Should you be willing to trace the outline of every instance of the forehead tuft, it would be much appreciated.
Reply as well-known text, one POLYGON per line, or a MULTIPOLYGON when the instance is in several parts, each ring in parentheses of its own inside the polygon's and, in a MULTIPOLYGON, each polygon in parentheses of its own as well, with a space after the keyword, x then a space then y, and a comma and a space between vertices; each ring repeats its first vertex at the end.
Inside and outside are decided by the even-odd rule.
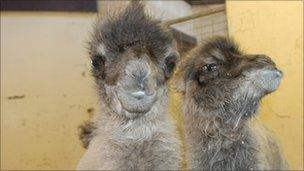
POLYGON ((212 57, 218 60, 224 61, 233 54, 236 55, 241 55, 242 53, 239 49, 238 45, 234 42, 234 40, 230 38, 220 37, 217 37, 210 39, 204 43, 203 43, 199 49, 199 53, 202 54, 203 54, 204 57, 212 57))
POLYGON ((148 49, 156 50, 158 52, 164 52, 166 51, 165 47, 169 44, 172 43, 173 39, 169 31, 162 28, 159 21, 155 20, 145 13, 144 5, 141 3, 136 1, 132 1, 123 11, 116 12, 100 19, 97 23, 90 42, 91 50, 100 51, 99 43, 103 45, 104 49, 103 51, 108 51, 114 53, 120 53, 124 49, 131 46, 135 45, 140 47, 144 47, 148 49))

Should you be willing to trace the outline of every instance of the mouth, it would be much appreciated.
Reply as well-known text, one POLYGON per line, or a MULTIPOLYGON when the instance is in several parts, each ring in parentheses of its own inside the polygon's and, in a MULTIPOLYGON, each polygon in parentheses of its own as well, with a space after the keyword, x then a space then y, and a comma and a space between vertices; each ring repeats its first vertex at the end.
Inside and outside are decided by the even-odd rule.
POLYGON ((266 68, 262 69, 253 70, 249 72, 245 72, 244 75, 251 81, 253 85, 267 94, 272 92, 276 90, 280 84, 283 75, 282 71, 279 70, 275 68, 266 68))
POLYGON ((151 109, 153 105, 156 100, 156 92, 148 93, 144 91, 137 91, 131 92, 123 90, 119 90, 121 91, 118 91, 118 98, 123 108, 127 111, 131 113, 146 113, 151 110, 151 109))
POLYGON ((281 71, 277 69, 273 69, 269 70, 265 70, 262 72, 261 79, 261 83, 262 81, 261 87, 268 93, 275 91, 278 87, 281 81, 283 75, 281 71))

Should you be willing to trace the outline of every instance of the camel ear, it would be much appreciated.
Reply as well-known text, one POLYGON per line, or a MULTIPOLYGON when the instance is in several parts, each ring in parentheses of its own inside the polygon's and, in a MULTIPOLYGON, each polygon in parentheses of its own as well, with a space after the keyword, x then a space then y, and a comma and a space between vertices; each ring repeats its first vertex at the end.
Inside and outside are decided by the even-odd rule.
POLYGON ((186 90, 186 83, 187 81, 193 73, 194 70, 192 66, 191 59, 191 55, 186 55, 182 57, 181 57, 177 64, 177 66, 173 76, 171 80, 170 81, 170 88, 177 92, 182 93, 184 94, 186 90))
POLYGON ((175 41, 173 41, 172 46, 167 47, 165 57, 165 64, 164 71, 166 78, 170 78, 173 74, 177 64, 180 58, 180 57, 179 53, 177 49, 177 45, 175 41))

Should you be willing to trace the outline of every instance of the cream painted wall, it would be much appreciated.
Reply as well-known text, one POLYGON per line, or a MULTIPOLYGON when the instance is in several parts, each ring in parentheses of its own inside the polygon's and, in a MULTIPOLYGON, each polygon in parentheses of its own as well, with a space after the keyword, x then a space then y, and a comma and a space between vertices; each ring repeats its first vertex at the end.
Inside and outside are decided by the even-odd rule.
POLYGON ((269 128, 274 132, 280 141, 287 158, 290 164, 290 168, 296 170, 303 170, 303 1, 227 1, 227 13, 229 34, 236 39, 246 52, 251 53, 263 53, 268 55, 273 58, 277 65, 284 73, 284 77, 281 85, 276 92, 266 97, 262 102, 259 119, 269 128))
POLYGON ((87 109, 96 106, 96 100, 94 95, 93 82, 89 74, 89 62, 85 47, 85 43, 95 14, 79 13, 15 12, 1 12, 1 170, 6 170, 11 169, 16 170, 27 169, 31 170, 54 169, 66 170, 75 168, 78 161, 84 151, 80 145, 77 135, 77 127, 89 116, 87 109), (8 97, 17 95, 26 95, 21 99, 8 99, 8 97))
MULTIPOLYGON (((85 48, 85 42, 88 37, 88 33, 95 18, 95 14, 77 13, 9 12, 1 12, 1 169, 27 169, 31 170, 36 169, 40 170, 45 169, 74 169, 79 159, 84 152, 77 137, 77 126, 90 117, 87 109, 94 107, 96 113, 97 101, 95 95, 92 79, 89 75, 89 61, 85 48), (15 95, 26 95, 21 99, 10 99, 6 98, 15 95)), ((261 119, 278 137, 293 169, 303 169, 303 119, 303 57, 303 9, 300 2, 239 2, 228 1, 227 6, 228 21, 230 34, 236 38, 248 53, 264 53, 272 56, 280 68, 284 71, 285 77, 279 90, 265 99, 262 104, 261 119)), ((171 91, 170 110, 179 124, 178 131, 183 132, 183 118, 180 108, 180 95, 171 91)))

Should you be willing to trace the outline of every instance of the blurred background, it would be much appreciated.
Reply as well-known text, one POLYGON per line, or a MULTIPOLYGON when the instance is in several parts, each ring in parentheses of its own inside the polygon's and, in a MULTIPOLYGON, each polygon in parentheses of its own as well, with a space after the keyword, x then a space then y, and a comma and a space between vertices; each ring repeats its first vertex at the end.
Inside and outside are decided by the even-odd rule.
MULTIPOLYGON (((43 0, 1 0, 1 166, 1 170, 74 170, 84 151, 77 135, 77 127, 99 110, 93 80, 89 73, 90 61, 85 47, 93 24, 98 14, 103 15, 114 9, 126 6, 128 1, 43 0)), ((204 0, 198 1, 180 0, 178 1, 144 1, 149 13, 159 19, 171 23, 172 31, 178 43, 180 53, 184 54, 196 46, 198 42, 214 35, 233 36, 246 53, 263 53, 272 57, 284 74, 284 78, 278 91, 266 97, 262 102, 258 119, 274 132, 282 147, 291 169, 296 170, 303 170, 303 1, 244 1, 204 0), (193 14, 198 14, 196 18, 184 18, 193 14)), ((169 108, 181 134, 183 129, 182 118, 180 107, 180 94, 171 90, 169 108)))

